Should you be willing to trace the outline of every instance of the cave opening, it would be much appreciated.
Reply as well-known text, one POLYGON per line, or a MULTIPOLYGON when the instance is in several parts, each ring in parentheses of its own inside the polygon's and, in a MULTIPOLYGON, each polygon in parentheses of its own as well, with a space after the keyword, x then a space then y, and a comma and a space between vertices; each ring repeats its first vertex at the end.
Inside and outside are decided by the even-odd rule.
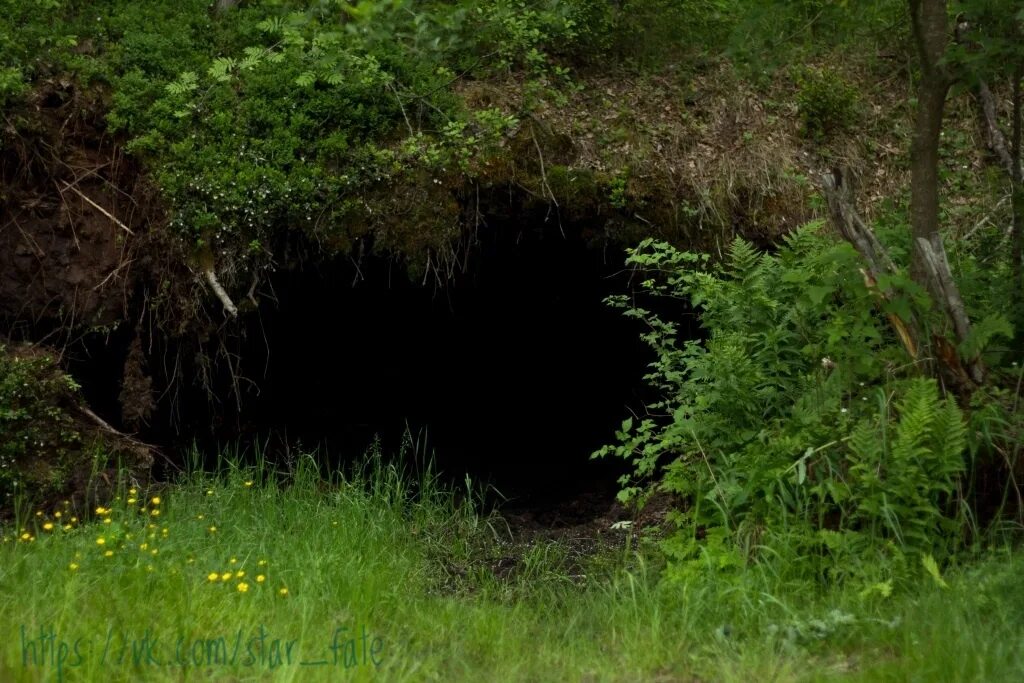
POLYGON ((242 414, 243 431, 267 443, 286 441, 296 449, 320 448, 335 463, 360 456, 377 437, 384 453, 396 453, 407 431, 423 444, 442 477, 455 484, 467 475, 526 505, 597 490, 613 495, 624 462, 590 459, 591 452, 612 441, 622 421, 650 400, 643 378, 653 354, 640 338, 642 327, 603 302, 609 294, 627 292, 630 285, 622 248, 592 246, 577 230, 540 221, 535 229, 524 229, 520 223, 481 228, 464 268, 445 283, 411 282, 401 265, 385 258, 343 259, 315 262, 274 275, 272 292, 249 322, 240 356, 242 372, 260 388, 242 414))

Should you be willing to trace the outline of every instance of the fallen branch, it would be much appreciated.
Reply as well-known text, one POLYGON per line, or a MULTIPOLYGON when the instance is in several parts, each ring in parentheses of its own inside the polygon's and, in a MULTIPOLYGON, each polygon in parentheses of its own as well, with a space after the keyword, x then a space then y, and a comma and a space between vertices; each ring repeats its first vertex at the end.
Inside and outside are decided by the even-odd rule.
POLYGON ((221 284, 220 284, 212 267, 207 267, 203 272, 206 280, 231 317, 237 317, 238 313, 238 309, 229 296, 221 284))
POLYGON ((109 212, 78 189, 70 184, 65 182, 64 184, 65 188, 63 189, 71 190, 93 207, 111 220, 129 234, 134 235, 134 232, 125 224, 109 212))
POLYGON ((157 447, 139 440, 130 435, 115 428, 98 415, 87 406, 79 405, 78 410, 102 431, 128 444, 140 453, 144 453, 149 459, 151 465, 154 456, 158 455, 170 466, 175 469, 180 469, 170 458, 157 447))

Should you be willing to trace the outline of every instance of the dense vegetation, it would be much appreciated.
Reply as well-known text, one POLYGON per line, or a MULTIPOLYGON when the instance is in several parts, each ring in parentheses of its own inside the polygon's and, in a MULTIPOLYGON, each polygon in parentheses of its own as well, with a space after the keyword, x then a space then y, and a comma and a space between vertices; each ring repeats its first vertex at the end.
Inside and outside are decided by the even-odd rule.
MULTIPOLYGON (((558 544, 508 548, 497 519, 375 460, 372 473, 320 476, 305 457, 281 471, 233 462, 220 475, 191 470, 165 489, 142 491, 133 471, 105 472, 111 499, 52 503, 84 461, 93 474, 108 462, 83 435, 77 386, 40 355, 13 355, 0 343, 0 493, 8 498, 34 487, 47 506, 21 507, 3 535, 0 605, 4 623, 105 632, 111 618, 133 633, 163 621, 199 638, 270 618, 294 636, 325 632, 340 618, 386 633, 394 653, 382 671, 394 679, 584 680, 821 678, 1009 680, 1023 676, 1018 571, 1024 465, 1024 194, 1021 165, 1024 12, 1011 0, 880 0, 873 2, 706 0, 356 0, 136 3, 119 0, 0 0, 0 99, 5 177, 51 185, 43 142, 74 118, 93 120, 152 182, 161 206, 147 229, 182 253, 181 270, 158 271, 159 292, 174 290, 177 272, 202 273, 229 316, 244 315, 258 284, 298 242, 312 260, 370 250, 401 258, 412 277, 443 271, 479 218, 481 188, 499 188, 578 220, 602 220, 601 240, 626 245, 638 288, 608 301, 649 330, 643 337, 657 355, 647 378, 661 396, 594 456, 626 460, 622 502, 670 501, 665 524, 648 535, 617 527, 621 543, 580 563, 566 561, 558 544), (701 325, 700 338, 682 339, 680 321, 649 304, 663 298, 685 301, 701 325), (729 112, 728 88, 755 98, 751 111, 729 112), (58 127, 46 119, 47 101, 72 110, 58 127), (115 571, 122 583, 110 601, 96 602, 115 571), (35 456, 46 441, 60 456, 44 466, 35 456), (510 576, 493 562, 512 553, 519 569, 510 576), (596 91, 602 110, 597 118, 580 103, 596 91), (637 91, 658 91, 649 102, 617 102, 637 91)), ((201 303, 155 318, 164 335, 191 333, 201 303)), ((11 644, 0 662, 2 677, 34 679, 11 644)), ((74 673, 93 681, 110 672, 87 667, 74 673)))

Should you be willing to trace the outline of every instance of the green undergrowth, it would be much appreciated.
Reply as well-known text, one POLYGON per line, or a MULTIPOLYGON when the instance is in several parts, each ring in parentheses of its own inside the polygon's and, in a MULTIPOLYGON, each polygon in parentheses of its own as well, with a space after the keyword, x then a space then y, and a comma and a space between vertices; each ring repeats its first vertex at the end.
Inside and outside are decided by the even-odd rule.
MULTIPOLYGON (((751 561, 771 566, 783 576, 813 574, 823 583, 882 593, 976 552, 990 525, 1011 533, 1020 528, 1018 473, 1021 467, 1020 376, 1012 329, 1003 311, 981 298, 971 311, 976 323, 971 336, 950 352, 964 360, 981 357, 990 371, 991 383, 959 399, 928 372, 929 355, 941 352, 931 345, 908 351, 905 321, 915 321, 939 337, 943 323, 924 292, 903 274, 887 276, 882 283, 866 282, 856 250, 811 224, 793 232, 773 254, 737 239, 722 263, 708 264, 708 256, 679 251, 665 243, 647 239, 629 253, 628 263, 641 273, 640 287, 651 299, 686 300, 693 305, 705 333, 698 339, 681 339, 678 320, 664 317, 624 295, 612 297, 609 302, 648 327, 644 339, 658 355, 647 378, 663 399, 650 405, 645 416, 625 420, 616 441, 594 455, 626 458, 634 471, 623 479, 622 499, 643 498, 656 490, 671 493, 678 502, 670 518, 676 530, 661 546, 672 559, 669 575, 683 583, 704 575, 742 573, 751 561)), ((898 258, 904 259, 898 241, 884 231, 898 258)))
POLYGON ((764 564, 727 574, 709 573, 684 583, 663 580, 657 553, 642 542, 603 558, 584 582, 564 576, 557 548, 525 549, 521 558, 529 570, 505 577, 484 568, 468 576, 459 590, 446 589, 447 565, 495 550, 503 526, 445 491, 429 476, 411 480, 376 456, 344 476, 324 480, 308 455, 287 476, 224 462, 219 475, 192 472, 170 486, 144 490, 126 481, 112 501, 87 515, 62 507, 41 510, 5 531, 0 548, 0 621, 4 626, 0 678, 11 681, 64 680, 417 680, 589 681, 664 680, 1016 680, 1024 673, 1020 642, 1024 630, 1020 556, 994 548, 974 563, 883 593, 823 588, 813 577, 781 576, 764 564))

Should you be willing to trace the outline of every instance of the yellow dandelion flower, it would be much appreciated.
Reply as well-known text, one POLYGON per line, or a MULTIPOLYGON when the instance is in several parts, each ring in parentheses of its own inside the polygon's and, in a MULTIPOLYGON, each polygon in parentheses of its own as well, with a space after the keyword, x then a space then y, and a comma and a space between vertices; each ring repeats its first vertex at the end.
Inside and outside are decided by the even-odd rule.
POLYGON ((73 524, 78 522, 78 518, 76 516, 72 516, 70 520, 71 523, 73 524))
POLYGON ((106 524, 111 524, 112 522, 111 518, 107 517, 108 518, 104 518, 103 523, 106 524))
POLYGON ((106 542, 105 538, 104 537, 100 537, 96 539, 96 544, 101 546, 105 544, 106 542))
POLYGON ((237 586, 237 590, 240 592, 244 593, 248 591, 249 587, 249 585, 245 582, 240 582, 237 586))
POLYGON ((208 496, 210 496, 214 495, 214 491, 212 489, 208 489, 206 492, 207 497, 208 496))
POLYGON ((230 572, 224 572, 221 576, 221 580, 225 582, 230 581, 233 576, 234 575, 230 572))
POLYGON ((103 515, 108 513, 107 509, 101 506, 100 506, 96 508, 95 513, 99 515, 103 515))
POLYGON ((160 497, 156 496, 154 496, 151 500, 152 504, 154 505, 158 505, 162 502, 161 501, 160 497))
POLYGON ((262 567, 267 565, 267 561, 268 560, 262 559, 257 562, 257 565, 262 567))
POLYGON ((133 487, 129 489, 128 493, 133 496, 137 495, 137 489, 133 487))
POLYGON ((133 497, 131 497, 126 500, 127 504, 135 504, 137 501, 137 499, 133 497))
POLYGON ((208 582, 216 582, 220 577, 220 575, 216 572, 212 572, 207 575, 208 582))
POLYGON ((245 576, 245 572, 242 570, 240 570, 235 573, 236 578, 241 578, 245 576))
POLYGON ((46 522, 43 526, 43 529, 47 531, 52 531, 54 527, 54 524, 50 522, 46 522))
POLYGON ((231 557, 229 562, 231 563, 229 564, 235 564, 237 563, 237 559, 235 557, 231 557))
POLYGON ((69 568, 71 571, 75 571, 79 569, 79 564, 73 562, 69 564, 69 568))
POLYGON ((157 555, 159 550, 158 548, 153 548, 150 552, 151 555, 157 555))
POLYGON ((64 530, 71 530, 72 526, 71 524, 65 524, 63 527, 64 530))
POLYGON ((20 539, 26 541, 30 539, 32 535, 26 532, 27 533, 23 533, 20 537, 20 539))
POLYGON ((61 519, 62 515, 62 512, 58 510, 54 512, 54 517, 57 519, 61 519))
POLYGON ((278 590, 279 595, 283 596, 287 596, 289 592, 287 587, 283 587, 278 590))
POLYGON ((111 550, 107 550, 104 554, 105 557, 112 557, 114 554, 115 553, 111 550))
POLYGON ((215 526, 210 526, 208 530, 210 533, 214 533, 217 531, 217 527, 215 526))
POLYGON ((258 583, 263 583, 265 580, 265 575, 261 574, 256 576, 256 582, 258 583))
POLYGON ((35 514, 36 517, 41 517, 44 515, 43 511, 37 511, 35 514))
POLYGON ((146 550, 148 547, 148 543, 143 543, 139 545, 140 550, 146 550))
POLYGON ((160 515, 160 510, 158 509, 155 509, 151 510, 150 515, 155 517, 160 515))
POLYGON ((252 480, 248 480, 244 482, 244 486, 246 487, 250 487, 253 485, 253 481, 252 480))
POLYGON ((199 520, 200 520, 204 519, 204 515, 202 514, 198 514, 196 518, 199 520))

